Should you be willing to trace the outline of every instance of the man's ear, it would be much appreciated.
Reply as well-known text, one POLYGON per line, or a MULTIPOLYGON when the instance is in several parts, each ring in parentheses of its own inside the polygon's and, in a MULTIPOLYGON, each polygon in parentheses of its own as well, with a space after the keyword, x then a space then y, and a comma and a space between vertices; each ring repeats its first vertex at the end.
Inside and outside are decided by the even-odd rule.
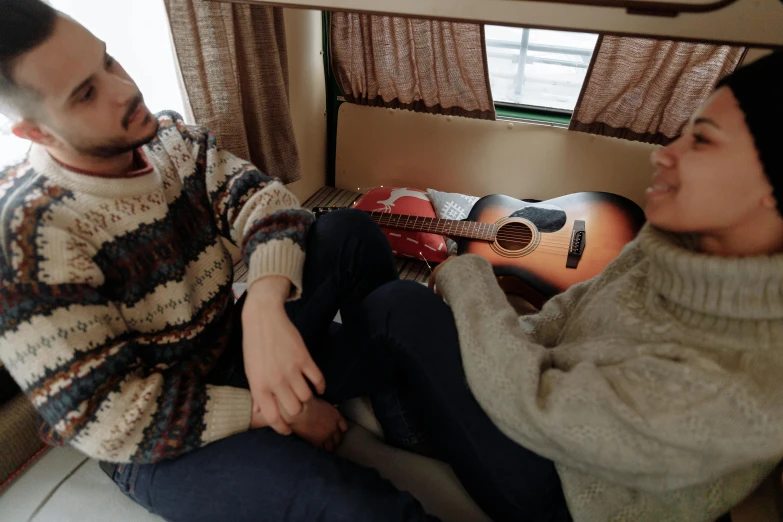
POLYGON ((44 130, 36 123, 30 120, 23 120, 11 126, 12 133, 17 137, 28 140, 41 145, 47 146, 54 145, 56 141, 56 138, 44 130))

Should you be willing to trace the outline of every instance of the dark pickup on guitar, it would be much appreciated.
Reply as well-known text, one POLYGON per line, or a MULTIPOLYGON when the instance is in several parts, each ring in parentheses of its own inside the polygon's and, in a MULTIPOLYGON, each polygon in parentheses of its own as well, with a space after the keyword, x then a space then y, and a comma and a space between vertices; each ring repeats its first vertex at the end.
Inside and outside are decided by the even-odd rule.
MULTIPOLYGON (((450 220, 394 214, 376 211, 368 213, 380 227, 436 233, 459 240, 459 254, 470 253, 481 255, 490 261, 501 284, 506 290, 521 294, 533 304, 539 306, 547 299, 574 284, 591 278, 600 273, 620 252, 624 245, 633 239, 644 222, 644 215, 639 206, 624 197, 604 192, 582 192, 568 195, 541 202, 528 202, 501 195, 492 195, 482 198, 475 204, 466 220, 450 220)), ((315 209, 316 216, 337 209, 332 207, 320 207, 315 209)))

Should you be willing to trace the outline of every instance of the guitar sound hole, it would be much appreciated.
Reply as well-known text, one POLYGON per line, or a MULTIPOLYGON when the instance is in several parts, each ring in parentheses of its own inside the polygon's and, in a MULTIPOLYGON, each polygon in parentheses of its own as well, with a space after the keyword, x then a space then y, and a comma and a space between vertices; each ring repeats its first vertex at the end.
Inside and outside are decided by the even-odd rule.
POLYGON ((522 250, 528 246, 533 239, 533 233, 529 226, 523 223, 515 222, 502 225, 497 233, 496 240, 497 244, 503 249, 507 251, 513 252, 522 250))

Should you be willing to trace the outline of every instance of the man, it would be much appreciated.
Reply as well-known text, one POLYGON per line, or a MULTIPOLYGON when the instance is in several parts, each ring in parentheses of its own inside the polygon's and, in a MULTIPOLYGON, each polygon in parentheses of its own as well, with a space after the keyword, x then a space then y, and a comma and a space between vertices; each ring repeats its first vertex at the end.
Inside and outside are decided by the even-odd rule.
POLYGON ((168 520, 424 520, 428 518, 412 496, 400 493, 374 473, 329 454, 348 426, 331 404, 370 390, 362 365, 372 363, 372 355, 351 350, 346 342, 354 309, 371 290, 397 277, 388 246, 370 219, 346 210, 317 223, 280 182, 219 148, 208 129, 187 126, 174 112, 151 116, 134 82, 92 33, 38 0, 0 0, 0 109, 14 120, 13 133, 34 143, 25 161, 0 173, 0 356, 44 419, 47 439, 72 445, 97 460, 129 497, 168 520), (240 246, 249 269, 248 290, 240 313, 233 312, 232 260, 222 241, 240 246), (339 308, 347 331, 331 324, 339 308))

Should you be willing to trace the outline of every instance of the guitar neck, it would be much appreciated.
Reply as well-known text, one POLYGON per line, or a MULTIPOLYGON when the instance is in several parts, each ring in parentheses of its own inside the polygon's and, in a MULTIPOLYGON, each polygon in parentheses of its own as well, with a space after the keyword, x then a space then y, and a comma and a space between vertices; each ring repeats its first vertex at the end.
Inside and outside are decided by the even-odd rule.
POLYGON ((406 215, 392 214, 376 211, 365 211, 381 227, 410 231, 416 231, 433 233, 451 237, 487 241, 493 241, 499 228, 495 224, 421 217, 406 215))

